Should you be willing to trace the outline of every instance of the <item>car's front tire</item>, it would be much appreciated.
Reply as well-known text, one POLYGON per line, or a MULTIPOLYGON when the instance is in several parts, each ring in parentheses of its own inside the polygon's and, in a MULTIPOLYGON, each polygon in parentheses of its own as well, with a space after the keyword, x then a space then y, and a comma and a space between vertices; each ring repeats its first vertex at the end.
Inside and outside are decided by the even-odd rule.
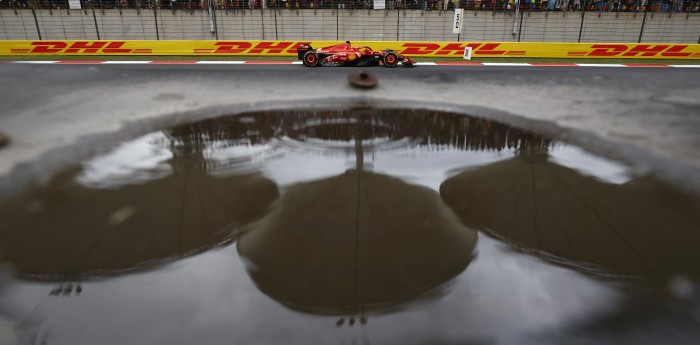
POLYGON ((388 52, 383 56, 382 61, 385 67, 387 67, 392 68, 397 66, 399 62, 399 60, 397 54, 393 52, 388 52))
POLYGON ((319 54, 314 51, 307 51, 304 55, 303 60, 303 64, 306 66, 311 67, 315 67, 319 65, 320 63, 319 54))

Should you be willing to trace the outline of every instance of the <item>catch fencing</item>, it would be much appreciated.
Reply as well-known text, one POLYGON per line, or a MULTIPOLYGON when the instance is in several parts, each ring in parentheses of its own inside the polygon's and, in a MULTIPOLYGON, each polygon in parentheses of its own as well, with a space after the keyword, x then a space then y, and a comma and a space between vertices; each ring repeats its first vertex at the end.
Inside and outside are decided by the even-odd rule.
POLYGON ((545 0, 494 0, 426 1, 406 0, 381 2, 385 9, 374 9, 375 2, 351 0, 268 0, 264 3, 259 0, 157 1, 123 0, 95 1, 76 0, 0 1, 0 40, 225 40, 328 40, 473 42, 478 41, 525 42, 609 42, 700 43, 700 1, 640 0, 560 0, 549 2, 545 0), (465 9, 460 33, 452 33, 454 7, 465 9))

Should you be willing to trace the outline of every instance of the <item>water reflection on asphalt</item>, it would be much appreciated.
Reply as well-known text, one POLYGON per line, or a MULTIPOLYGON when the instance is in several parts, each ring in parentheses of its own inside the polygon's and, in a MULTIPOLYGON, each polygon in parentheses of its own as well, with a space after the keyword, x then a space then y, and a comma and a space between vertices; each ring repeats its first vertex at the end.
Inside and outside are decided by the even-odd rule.
POLYGON ((486 120, 435 111, 366 110, 258 113, 203 121, 143 136, 123 144, 5 202, 0 209, 0 257, 5 262, 0 277, 0 343, 57 344, 489 344, 625 341, 654 328, 634 327, 633 306, 647 305, 648 323, 661 324, 669 312, 684 321, 662 329, 659 340, 675 333, 677 343, 691 343, 698 315, 695 282, 700 272, 699 201, 646 176, 637 176, 628 168, 542 136, 486 120), (668 309, 676 300, 689 307, 668 309), (621 318, 633 327, 617 327, 621 318))

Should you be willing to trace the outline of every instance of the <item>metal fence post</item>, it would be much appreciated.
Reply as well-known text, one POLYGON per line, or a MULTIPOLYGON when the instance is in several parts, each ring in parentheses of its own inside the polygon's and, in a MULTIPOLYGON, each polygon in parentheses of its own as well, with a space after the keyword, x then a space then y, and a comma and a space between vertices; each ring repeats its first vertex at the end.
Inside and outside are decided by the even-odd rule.
POLYGON ((215 9, 213 0, 207 0, 207 13, 209 18, 210 32, 214 34, 217 40, 218 40, 218 37, 216 37, 218 35, 216 23, 215 13, 215 9))
POLYGON ((275 40, 279 40, 278 35, 278 28, 277 17, 278 5, 276 1, 275 0, 274 5, 275 5, 274 12, 275 31, 275 40))
POLYGON ((265 40, 265 36, 264 19, 264 10, 261 5, 260 9, 261 17, 261 26, 262 36, 262 40, 265 40))
POLYGON ((157 40, 159 40, 159 32, 157 16, 157 5, 154 0, 153 2, 152 0, 153 7, 154 17, 157 40))
POLYGON ((218 28, 216 14, 216 8, 214 0, 209 0, 208 2, 208 6, 210 17, 210 26, 211 32, 215 34, 215 39, 218 40, 218 28))
MULTIPOLYGON (((521 18, 520 8, 520 0, 515 0, 514 3, 514 9, 515 13, 513 23, 513 28, 512 35, 514 38, 516 34, 520 35, 519 34, 521 22, 519 20, 520 16, 521 18)), ((475 14, 476 16, 476 10, 474 10, 475 14)))
POLYGON ((581 16, 581 21, 579 30, 578 43, 580 43, 581 42, 582 32, 584 24, 586 9, 586 0, 584 0, 583 8, 581 16))
POLYGON ((396 41, 399 41, 400 27, 400 14, 401 10, 399 9, 397 9, 397 30, 396 41))
POLYGON ((639 38, 638 39, 638 43, 641 43, 644 29, 648 11, 648 7, 646 7, 644 11, 644 14, 642 24, 640 30, 639 38))
POLYGON ((91 9, 93 16, 94 23, 96 32, 97 38, 99 41, 101 39, 98 25, 96 17, 95 10, 93 4, 91 0, 90 0, 87 2, 91 9))
MULTIPOLYGON (((522 13, 520 13, 519 23, 518 36, 518 40, 516 41, 520 42, 521 40, 521 34, 523 30, 523 17, 524 17, 522 13)), ((518 5, 519 7, 519 2, 518 5)))
POLYGON ((39 40, 42 40, 42 37, 40 28, 37 17, 35 9, 36 5, 35 1, 31 1, 30 4, 31 10, 35 23, 36 29, 38 34, 39 40))

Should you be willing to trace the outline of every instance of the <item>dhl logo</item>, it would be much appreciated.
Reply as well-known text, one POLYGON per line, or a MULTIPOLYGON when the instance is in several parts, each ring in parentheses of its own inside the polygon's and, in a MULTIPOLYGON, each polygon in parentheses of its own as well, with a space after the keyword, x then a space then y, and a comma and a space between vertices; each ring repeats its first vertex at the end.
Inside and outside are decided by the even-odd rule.
POLYGON ((28 44, 34 48, 14 48, 10 49, 11 53, 16 54, 106 54, 151 54, 153 49, 139 49, 121 48, 128 42, 124 41, 77 41, 72 43, 61 41, 36 41, 28 44))
MULTIPOLYGON (((488 57, 515 57, 519 56, 542 57, 646 57, 669 58, 689 58, 700 57, 700 52, 688 51, 689 45, 653 44, 564 44, 532 43, 459 43, 437 42, 382 42, 385 46, 377 46, 378 42, 371 42, 375 49, 392 48, 400 54, 411 56, 462 56, 466 47, 472 47, 472 55, 488 57), (568 49, 583 46, 585 50, 573 51, 568 49), (508 49, 514 47, 519 49, 508 49)), ((296 48, 303 43, 309 43, 315 46, 332 45, 336 42, 316 42, 322 45, 313 42, 277 41, 261 41, 257 42, 243 41, 221 41, 213 44, 213 48, 199 48, 192 50, 196 54, 231 54, 260 55, 283 55, 296 54, 296 48)))
POLYGON ((246 41, 223 41, 214 43, 215 48, 206 48, 194 49, 194 53, 199 54, 266 54, 278 54, 285 53, 296 54, 298 46, 303 43, 308 43, 308 41, 304 42, 283 41, 279 42, 260 42, 254 45, 252 42, 246 41))
POLYGON ((686 57, 700 57, 700 52, 695 52, 687 51, 690 45, 669 45, 659 44, 655 45, 645 44, 633 44, 629 45, 623 44, 594 44, 590 46, 590 50, 584 51, 570 51, 566 54, 570 57, 661 57, 673 58, 686 57))
MULTIPOLYGON (((439 43, 411 43, 403 43, 397 50, 400 54, 407 55, 450 55, 461 56, 466 47, 472 47, 474 54, 480 55, 525 56, 526 50, 499 50, 500 43, 468 43, 464 44, 456 43, 439 44, 439 43)), ((296 54, 296 48, 303 43, 314 43, 309 41, 299 42, 290 41, 272 42, 260 42, 256 44, 248 41, 223 41, 214 43, 215 48, 197 48, 192 51, 196 54, 291 54, 296 54)), ((391 45, 395 46, 396 42, 387 42, 387 45, 391 45)), ((381 49, 387 48, 385 47, 374 47, 381 49)))
MULTIPOLYGON (((409 56, 436 56, 452 57, 462 56, 466 48, 472 48, 472 56, 483 57, 603 58, 655 58, 678 59, 700 59, 700 45, 692 44, 616 44, 594 43, 527 43, 505 42, 373 42, 353 42, 353 45, 367 45, 377 50, 392 49, 398 53, 409 56)), ((234 55, 293 56, 297 54, 296 48, 302 43, 312 44, 316 48, 338 44, 336 41, 180 41, 14 41, 4 42, 0 41, 0 55, 15 54, 95 55, 148 55, 152 54, 163 55, 234 55)))
POLYGON ((474 55, 517 56, 524 56, 527 52, 524 50, 510 50, 498 49, 503 45, 499 43, 450 43, 446 44, 430 43, 404 43, 402 46, 403 50, 400 51, 400 54, 407 55, 453 55, 462 56, 466 47, 471 47, 474 55))

